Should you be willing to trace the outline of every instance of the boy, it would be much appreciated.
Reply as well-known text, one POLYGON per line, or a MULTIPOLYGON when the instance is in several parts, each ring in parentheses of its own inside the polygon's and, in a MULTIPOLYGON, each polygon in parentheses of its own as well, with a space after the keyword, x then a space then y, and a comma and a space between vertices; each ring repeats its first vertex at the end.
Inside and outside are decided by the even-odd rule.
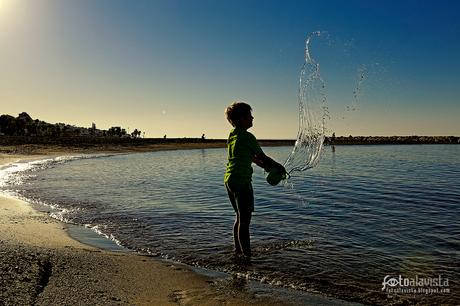
POLYGON ((227 107, 225 112, 228 121, 234 128, 230 133, 227 141, 228 149, 228 161, 224 181, 231 203, 236 214, 236 219, 233 228, 233 232, 236 256, 243 255, 247 258, 251 257, 249 227, 251 219, 251 215, 254 210, 254 199, 252 185, 251 183, 253 170, 251 164, 253 162, 267 171, 273 168, 277 168, 282 173, 286 172, 283 166, 264 154, 255 137, 247 130, 253 126, 253 117, 251 113, 252 109, 249 105, 243 102, 236 102, 227 107))

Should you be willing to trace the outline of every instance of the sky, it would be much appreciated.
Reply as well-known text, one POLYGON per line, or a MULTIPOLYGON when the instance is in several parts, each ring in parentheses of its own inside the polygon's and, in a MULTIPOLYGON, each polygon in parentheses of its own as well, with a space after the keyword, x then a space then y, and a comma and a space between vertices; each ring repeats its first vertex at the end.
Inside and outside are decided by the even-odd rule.
POLYGON ((298 95, 299 73, 304 62, 305 39, 311 32, 321 31, 322 35, 311 42, 311 55, 320 66, 330 117, 326 122, 326 134, 347 135, 460 135, 460 38, 460 22, 457 16, 460 6, 459 1, 355 1, 298 1, 148 0, 0 0, 0 113, 15 115, 25 111, 33 117, 52 123, 61 122, 88 127, 94 122, 101 129, 117 126, 144 131, 146 137, 200 137, 204 133, 207 138, 226 138, 231 127, 225 118, 224 109, 233 101, 240 100, 248 103, 253 107, 254 127, 250 130, 260 139, 295 139, 298 128, 298 95))

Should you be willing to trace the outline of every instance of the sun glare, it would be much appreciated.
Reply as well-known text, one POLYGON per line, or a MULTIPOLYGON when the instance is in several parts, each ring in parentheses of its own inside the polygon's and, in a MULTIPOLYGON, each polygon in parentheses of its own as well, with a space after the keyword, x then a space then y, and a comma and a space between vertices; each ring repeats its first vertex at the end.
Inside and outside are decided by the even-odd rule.
POLYGON ((0 18, 1 18, 8 14, 11 8, 13 3, 16 0, 0 0, 0 18))
POLYGON ((8 0, 0 0, 0 19, 3 16, 6 9, 7 3, 8 0))
POLYGON ((19 0, 0 0, 0 26, 4 27, 5 26, 9 25, 13 18, 13 12, 17 10, 13 9, 18 5, 19 0))

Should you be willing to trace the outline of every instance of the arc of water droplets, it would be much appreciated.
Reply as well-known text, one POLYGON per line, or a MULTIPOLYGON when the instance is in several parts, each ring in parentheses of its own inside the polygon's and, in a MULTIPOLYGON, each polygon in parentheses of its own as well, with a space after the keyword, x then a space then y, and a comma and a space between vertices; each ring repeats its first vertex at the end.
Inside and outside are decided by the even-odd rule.
POLYGON ((358 105, 359 97, 362 93, 363 88, 363 84, 367 75, 367 66, 363 64, 357 69, 356 83, 356 87, 353 91, 353 100, 351 104, 352 105, 346 106, 346 110, 349 111, 354 111, 358 109, 358 105))
POLYGON ((305 54, 305 61, 300 72, 298 99, 299 105, 299 128, 294 148, 284 164, 287 171, 290 175, 294 172, 304 171, 315 166, 319 161, 324 140, 325 128, 325 121, 328 115, 326 104, 325 85, 320 75, 319 64, 310 56, 309 46, 312 38, 321 36, 321 32, 317 31, 310 34, 306 39, 305 54))

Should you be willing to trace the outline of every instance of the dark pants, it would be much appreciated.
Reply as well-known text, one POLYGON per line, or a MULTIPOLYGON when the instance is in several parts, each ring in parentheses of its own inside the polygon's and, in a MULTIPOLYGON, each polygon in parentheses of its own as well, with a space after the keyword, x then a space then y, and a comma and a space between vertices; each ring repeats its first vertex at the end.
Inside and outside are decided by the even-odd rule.
POLYGON ((254 210, 254 200, 253 191, 251 183, 246 183, 244 184, 227 182, 225 184, 229 198, 236 214, 236 219, 233 228, 233 232, 235 248, 235 253, 239 254, 243 254, 248 257, 251 256, 249 227, 252 213, 254 210))

